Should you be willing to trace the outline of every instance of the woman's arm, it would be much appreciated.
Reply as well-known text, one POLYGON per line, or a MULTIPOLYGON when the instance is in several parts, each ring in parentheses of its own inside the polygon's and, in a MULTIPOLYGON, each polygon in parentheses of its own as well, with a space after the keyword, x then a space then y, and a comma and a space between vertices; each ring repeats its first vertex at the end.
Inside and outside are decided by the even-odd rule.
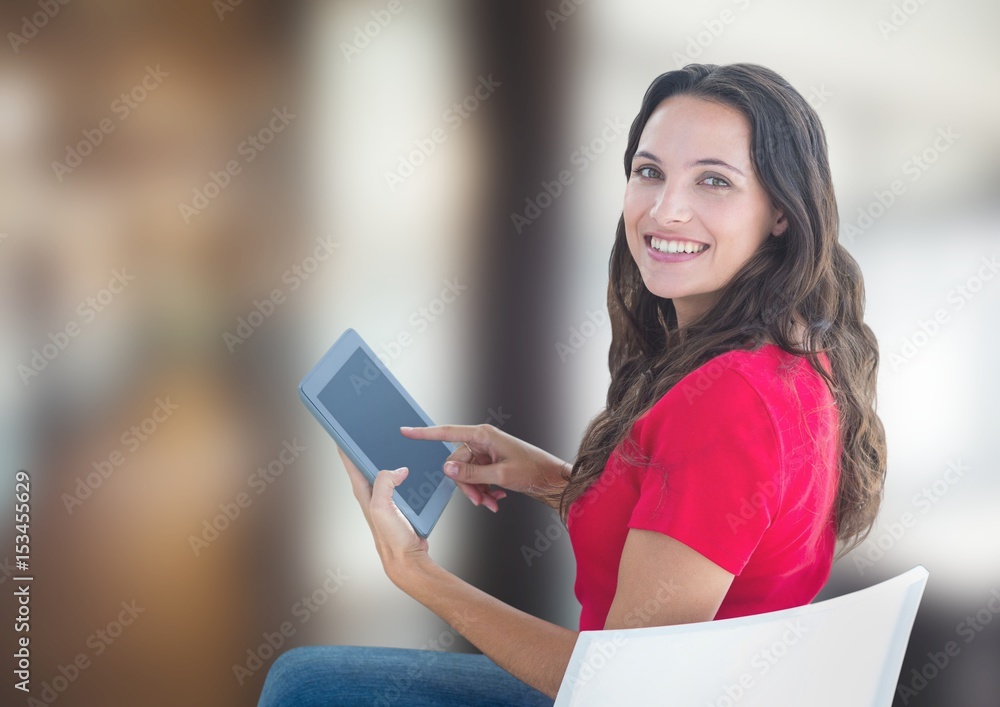
POLYGON ((617 587, 603 630, 638 628, 646 626, 664 626, 713 620, 733 581, 734 575, 686 545, 663 533, 636 528, 629 528, 619 566, 617 587))
MULTIPOLYGON (((560 686, 579 633, 548 622, 521 611, 472 586, 440 567, 426 555, 385 569, 394 584, 439 616, 496 663, 519 679, 554 699, 560 686)), ((735 576, 687 546, 661 533, 633 528, 629 530, 619 570, 618 586, 605 625, 606 630, 712 621, 735 576)))
MULTIPOLYGON (((386 573, 397 586, 445 620, 497 664, 528 685, 554 698, 559 688, 579 634, 518 610, 470 585, 436 565, 427 553, 428 541, 418 536, 392 500, 393 489, 404 481, 408 472, 380 470, 372 487, 347 457, 340 453, 386 573)), ((605 630, 712 620, 734 576, 687 546, 661 533, 631 528, 626 540, 619 569, 618 586, 605 626, 605 630)))
POLYGON ((545 621, 514 608, 470 585, 438 566, 429 556, 427 539, 419 537, 393 501, 392 492, 406 477, 407 471, 380 470, 372 486, 338 447, 339 453, 350 478, 354 494, 369 525, 384 571, 391 581, 442 618, 501 667, 527 684, 554 698, 560 685, 574 647, 578 633, 545 621))
POLYGON ((390 579, 401 589, 439 616, 498 665, 522 681, 554 699, 561 683, 579 633, 523 612, 491 596, 440 567, 429 558, 412 562, 389 574, 390 579))

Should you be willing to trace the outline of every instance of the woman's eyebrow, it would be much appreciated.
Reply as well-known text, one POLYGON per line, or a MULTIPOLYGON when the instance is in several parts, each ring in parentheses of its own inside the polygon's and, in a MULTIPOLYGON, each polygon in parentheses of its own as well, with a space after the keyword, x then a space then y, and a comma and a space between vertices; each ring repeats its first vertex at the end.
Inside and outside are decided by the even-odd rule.
MULTIPOLYGON (((732 170, 741 176, 745 176, 741 170, 718 158, 705 158, 689 163, 687 167, 702 166, 721 166, 732 170)), ((646 158, 660 166, 661 162, 658 157, 646 151, 637 151, 632 159, 639 158, 646 158)))
POLYGON ((721 166, 732 170, 741 176, 745 176, 743 172, 737 168, 729 164, 722 160, 715 158, 703 158, 705 159, 698 160, 689 164, 688 167, 707 165, 721 166))

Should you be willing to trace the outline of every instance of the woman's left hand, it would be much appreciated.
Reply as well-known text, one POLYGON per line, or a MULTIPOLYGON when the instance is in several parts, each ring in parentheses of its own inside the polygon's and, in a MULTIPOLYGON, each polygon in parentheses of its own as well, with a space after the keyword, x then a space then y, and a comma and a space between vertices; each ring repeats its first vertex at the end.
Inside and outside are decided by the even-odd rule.
POLYGON ((395 488, 401 484, 408 474, 408 470, 380 470, 371 486, 366 477, 338 447, 338 451, 350 477, 354 493, 372 533, 375 544, 387 576, 398 585, 404 572, 429 559, 427 539, 417 535, 412 526, 393 501, 392 495, 395 488))

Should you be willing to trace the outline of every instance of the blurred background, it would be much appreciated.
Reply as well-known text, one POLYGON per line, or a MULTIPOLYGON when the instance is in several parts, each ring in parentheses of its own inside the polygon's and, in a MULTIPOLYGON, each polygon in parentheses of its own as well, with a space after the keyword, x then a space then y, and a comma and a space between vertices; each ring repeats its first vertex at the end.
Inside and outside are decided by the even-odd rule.
MULTIPOLYGON (((350 644, 476 650, 386 579, 332 441, 296 399, 296 383, 347 326, 357 329, 437 423, 490 423, 571 461, 587 422, 602 408, 608 382, 607 263, 623 194, 622 153, 641 96, 656 75, 691 62, 764 64, 786 77, 816 108, 826 127, 841 216, 841 240, 864 269, 870 323, 882 345, 878 408, 889 438, 889 474, 881 520, 867 544, 837 563, 821 599, 860 589, 922 563, 931 573, 903 668, 896 705, 975 707, 1000 704, 1000 479, 995 448, 1000 377, 993 363, 1000 301, 1000 110, 996 3, 728 1, 702 3, 409 0, 314 2, 242 1, 10 0, 0 10, 0 260, 0 605, 5 704, 33 703, 13 688, 16 472, 30 474, 31 696, 47 705, 253 705, 276 654, 299 644, 350 644), (937 671, 924 668, 951 640, 961 651, 937 671), (553 188, 564 169, 572 183, 553 188)), ((438 563, 515 607, 577 629, 573 552, 553 510, 511 494, 496 515, 457 496, 430 537, 438 563)))

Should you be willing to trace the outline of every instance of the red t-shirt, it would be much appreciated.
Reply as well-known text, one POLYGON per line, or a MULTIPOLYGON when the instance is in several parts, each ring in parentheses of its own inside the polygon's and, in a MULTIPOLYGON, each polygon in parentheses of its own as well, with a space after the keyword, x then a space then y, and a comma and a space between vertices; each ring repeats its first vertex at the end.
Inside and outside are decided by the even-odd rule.
MULTIPOLYGON (((831 392, 806 359, 786 353, 776 345, 766 343, 755 351, 735 350, 720 354, 684 377, 636 421, 630 433, 651 460, 649 467, 628 466, 614 450, 600 478, 571 506, 567 526, 577 563, 575 593, 581 604, 580 630, 603 630, 616 589, 620 560, 629 527, 651 530, 670 535, 736 576, 715 619, 762 613, 807 604, 817 595, 829 576, 836 541, 832 515, 839 474, 838 415, 831 392)), ((820 353, 821 364, 829 372, 829 359, 820 353)))

